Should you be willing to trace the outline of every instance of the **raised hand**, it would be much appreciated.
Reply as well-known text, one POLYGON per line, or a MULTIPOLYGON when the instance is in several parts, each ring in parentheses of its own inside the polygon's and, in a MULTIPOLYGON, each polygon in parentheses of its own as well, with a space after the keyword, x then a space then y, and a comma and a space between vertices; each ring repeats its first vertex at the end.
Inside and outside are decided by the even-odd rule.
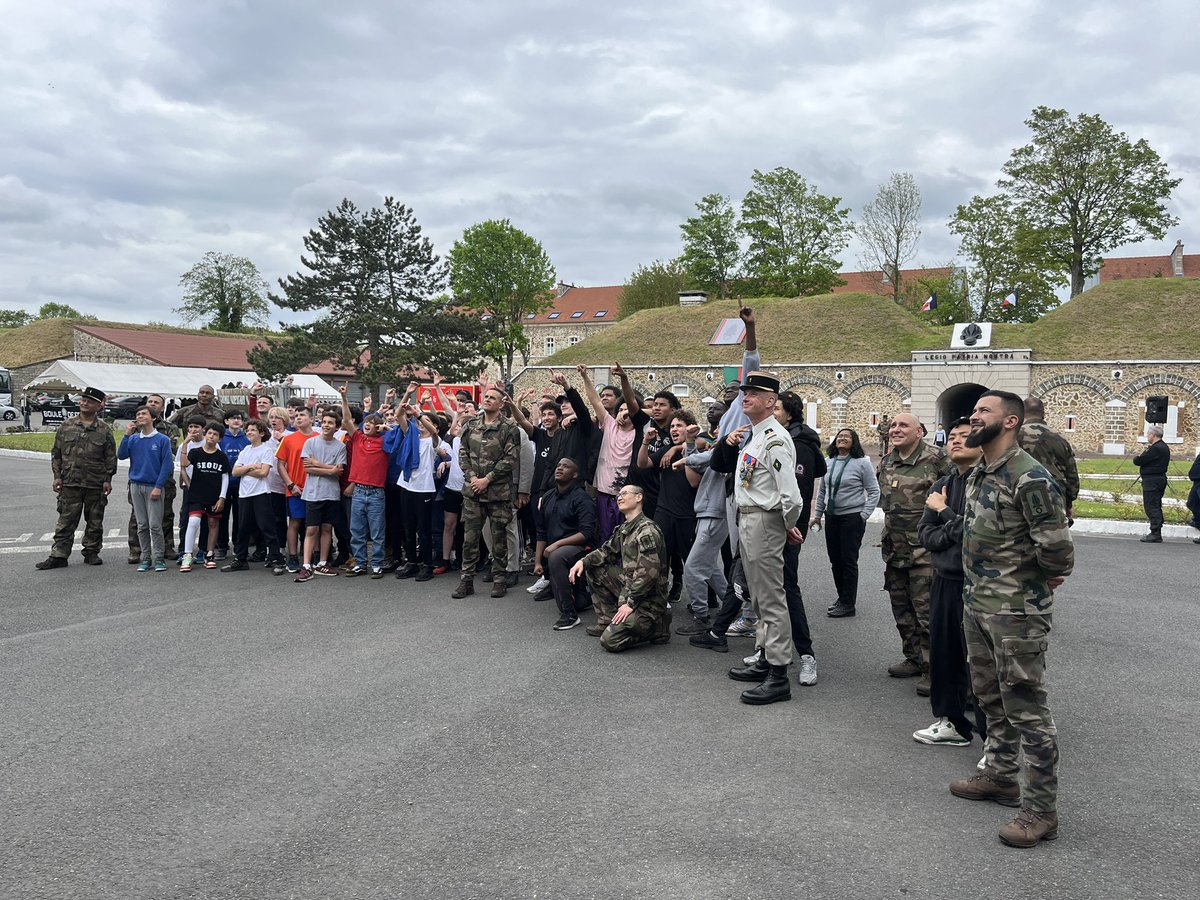
POLYGON ((614 363, 610 368, 610 377, 622 379, 626 377, 626 374, 619 363, 614 363))
POLYGON ((726 443, 730 446, 739 448, 743 440, 750 429, 750 425, 743 425, 729 433, 725 439, 726 443))
POLYGON ((565 389, 568 387, 565 376, 555 370, 551 369, 551 381, 555 384, 565 389))
POLYGON ((755 324, 755 318, 753 309, 747 306, 742 306, 739 310, 739 316, 747 326, 755 324))

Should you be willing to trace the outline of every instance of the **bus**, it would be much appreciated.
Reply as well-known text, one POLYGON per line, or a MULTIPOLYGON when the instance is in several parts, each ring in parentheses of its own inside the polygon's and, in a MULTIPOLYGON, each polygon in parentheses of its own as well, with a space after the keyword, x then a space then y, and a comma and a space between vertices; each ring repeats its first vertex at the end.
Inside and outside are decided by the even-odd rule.
POLYGON ((0 405, 12 405, 12 384, 10 371, 6 368, 0 367, 0 405))

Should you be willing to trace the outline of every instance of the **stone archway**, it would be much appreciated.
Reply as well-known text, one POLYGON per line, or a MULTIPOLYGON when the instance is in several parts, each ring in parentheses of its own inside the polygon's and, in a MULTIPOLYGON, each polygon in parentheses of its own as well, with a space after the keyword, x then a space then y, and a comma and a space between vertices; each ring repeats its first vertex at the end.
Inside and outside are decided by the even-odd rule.
POLYGON ((944 390, 937 400, 937 422, 925 423, 931 434, 935 429, 938 421, 948 428, 950 423, 958 418, 970 416, 979 397, 988 390, 986 386, 970 382, 955 385, 944 390))

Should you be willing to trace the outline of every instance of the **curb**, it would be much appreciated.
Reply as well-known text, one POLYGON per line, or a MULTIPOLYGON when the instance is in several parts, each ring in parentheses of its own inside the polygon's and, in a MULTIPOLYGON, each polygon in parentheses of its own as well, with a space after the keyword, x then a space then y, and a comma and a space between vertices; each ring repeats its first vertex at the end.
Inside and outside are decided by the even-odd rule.
MULTIPOLYGON (((4 449, 0 448, 0 458, 5 458, 3 457, 49 461, 52 455, 48 452, 12 449, 4 449)), ((118 468, 128 468, 129 464, 129 460, 122 460, 118 459, 118 468)))

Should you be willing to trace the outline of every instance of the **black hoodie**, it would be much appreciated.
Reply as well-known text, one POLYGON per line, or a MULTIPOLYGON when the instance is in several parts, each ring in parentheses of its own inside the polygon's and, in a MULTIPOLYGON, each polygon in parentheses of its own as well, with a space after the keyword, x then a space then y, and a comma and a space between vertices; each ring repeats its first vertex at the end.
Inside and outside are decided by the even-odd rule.
POLYGON ((794 422, 787 427, 794 444, 796 466, 795 473, 803 500, 803 506, 798 524, 806 537, 811 511, 815 480, 826 475, 827 468, 819 437, 814 430, 802 422, 794 422))

